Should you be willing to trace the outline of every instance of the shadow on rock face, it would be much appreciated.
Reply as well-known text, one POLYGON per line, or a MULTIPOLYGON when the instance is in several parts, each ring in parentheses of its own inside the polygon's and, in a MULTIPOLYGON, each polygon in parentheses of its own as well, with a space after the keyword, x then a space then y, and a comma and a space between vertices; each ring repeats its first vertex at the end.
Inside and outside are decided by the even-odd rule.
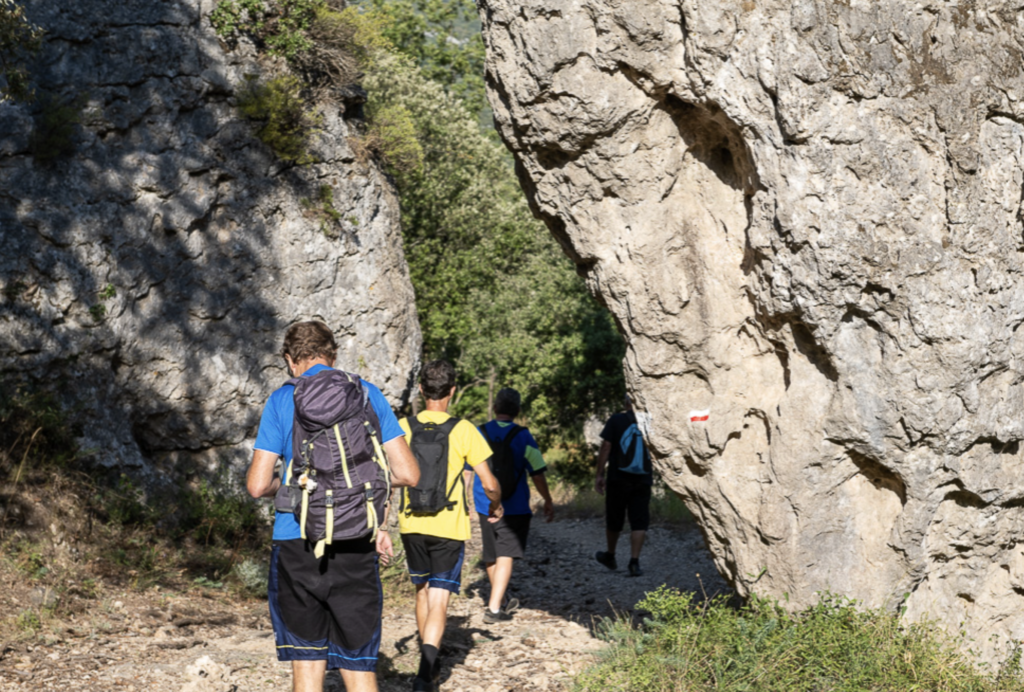
POLYGON ((265 397, 288 377, 277 354, 285 327, 298 319, 321 318, 333 328, 340 344, 339 367, 360 371, 397 405, 405 399, 419 349, 419 330, 399 233, 397 202, 385 177, 374 167, 358 163, 345 138, 352 134, 341 105, 323 112, 323 128, 309 140, 315 164, 294 167, 275 158, 235 108, 234 89, 260 71, 251 48, 225 54, 197 0, 143 1, 28 2, 29 17, 46 31, 43 50, 33 67, 38 92, 81 107, 70 152, 44 164, 32 157, 33 110, 41 106, 0 104, 0 273, 3 283, 0 335, 0 376, 59 390, 66 407, 87 423, 83 442, 103 464, 135 466, 173 452, 244 459, 265 397), (328 185, 339 217, 329 234, 308 207, 328 185))

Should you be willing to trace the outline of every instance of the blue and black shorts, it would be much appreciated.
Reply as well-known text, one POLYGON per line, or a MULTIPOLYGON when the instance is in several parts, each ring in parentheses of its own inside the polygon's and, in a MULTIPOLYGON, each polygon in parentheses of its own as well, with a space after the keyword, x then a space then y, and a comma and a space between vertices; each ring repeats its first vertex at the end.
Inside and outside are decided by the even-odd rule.
POLYGON ((408 567, 412 582, 417 585, 427 584, 432 588, 442 588, 458 595, 461 585, 461 572, 464 560, 465 542, 421 534, 402 534, 401 536, 406 554, 408 567))
POLYGON ((328 545, 321 559, 314 557, 312 544, 302 539, 276 541, 272 551, 268 589, 269 603, 279 661, 326 660, 328 668, 375 672, 381 637, 382 594, 375 543, 365 538, 328 545))

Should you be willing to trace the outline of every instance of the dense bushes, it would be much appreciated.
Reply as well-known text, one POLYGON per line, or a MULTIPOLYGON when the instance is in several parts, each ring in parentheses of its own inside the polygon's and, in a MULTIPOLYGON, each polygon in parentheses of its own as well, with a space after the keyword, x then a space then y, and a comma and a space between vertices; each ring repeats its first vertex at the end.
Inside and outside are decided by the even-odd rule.
POLYGON ((1019 675, 1017 655, 998 673, 988 674, 975 668, 938 630, 926 624, 908 624, 888 610, 861 610, 854 601, 823 594, 820 604, 797 614, 789 614, 777 603, 755 597, 742 607, 732 607, 724 597, 706 603, 694 601, 693 595, 661 587, 636 606, 651 614, 639 627, 628 620, 606 621, 599 630, 608 644, 596 665, 577 678, 577 691, 617 689, 635 692, 695 692, 713 689, 722 692, 907 692, 911 690, 945 692, 1024 691, 1019 675))

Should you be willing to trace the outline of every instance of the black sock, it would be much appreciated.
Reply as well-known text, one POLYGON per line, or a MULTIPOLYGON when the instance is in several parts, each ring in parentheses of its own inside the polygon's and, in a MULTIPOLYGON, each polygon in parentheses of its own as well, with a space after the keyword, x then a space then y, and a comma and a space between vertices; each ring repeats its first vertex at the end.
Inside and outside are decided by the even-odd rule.
POLYGON ((639 563, 639 559, 637 558, 631 558, 629 564, 632 565, 638 565, 639 563))
POLYGON ((417 677, 423 680, 431 681, 434 665, 438 658, 439 652, 437 647, 430 645, 421 645, 421 660, 417 677))

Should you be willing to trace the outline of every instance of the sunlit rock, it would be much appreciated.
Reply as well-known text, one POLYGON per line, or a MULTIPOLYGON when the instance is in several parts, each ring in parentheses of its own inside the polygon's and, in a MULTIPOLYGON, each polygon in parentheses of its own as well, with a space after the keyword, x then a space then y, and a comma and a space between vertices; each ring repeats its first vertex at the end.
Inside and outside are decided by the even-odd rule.
POLYGON ((1021 208, 1024 123, 1020 9, 1015 3, 644 0, 480 0, 488 58, 489 93, 501 135, 514 154, 529 199, 613 314, 630 344, 625 367, 662 474, 698 517, 719 569, 740 591, 785 596, 794 607, 809 605, 826 589, 960 628, 991 658, 1003 656, 1007 640, 1024 638, 1024 472, 1024 407, 1018 358, 1024 353, 1021 208))

